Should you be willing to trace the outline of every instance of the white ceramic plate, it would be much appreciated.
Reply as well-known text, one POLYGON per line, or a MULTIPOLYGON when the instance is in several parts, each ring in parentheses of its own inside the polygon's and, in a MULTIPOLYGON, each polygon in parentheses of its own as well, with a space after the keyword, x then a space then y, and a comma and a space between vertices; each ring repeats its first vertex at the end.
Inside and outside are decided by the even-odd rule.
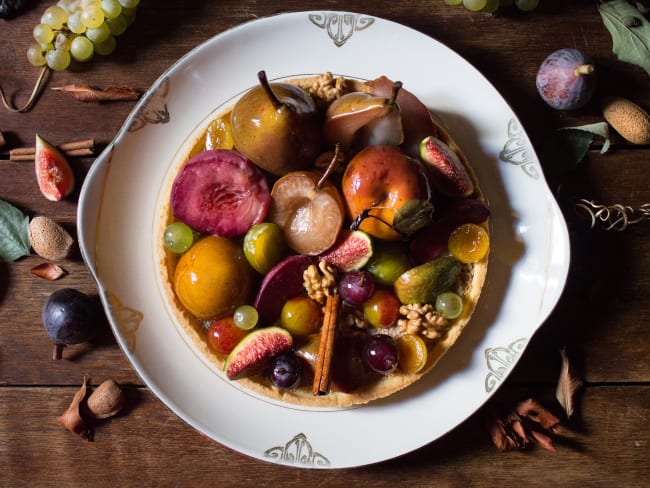
POLYGON ((128 117, 119 134, 93 165, 81 192, 78 220, 80 241, 85 261, 95 277, 117 341, 146 385, 177 415, 203 434, 241 453, 265 461, 309 468, 345 468, 379 462, 408 452, 434 441, 474 413, 495 391, 512 370, 532 335, 548 316, 561 294, 569 266, 569 244, 565 223, 543 177, 537 155, 516 116, 496 90, 472 66, 442 44, 409 28, 372 16, 344 12, 317 11, 284 14, 244 24, 216 36, 183 57, 158 79, 128 117), (303 409, 266 401, 246 393, 205 364, 184 340, 163 296, 155 256, 156 225, 161 194, 177 153, 216 110, 254 84, 258 70, 265 69, 270 78, 296 77, 326 72, 367 79, 383 75, 400 80, 442 118, 473 165, 492 209, 492 248, 487 282, 476 313, 463 335, 433 371, 406 391, 359 408, 335 410, 303 409), (413 64, 413 53, 431 62, 413 64))

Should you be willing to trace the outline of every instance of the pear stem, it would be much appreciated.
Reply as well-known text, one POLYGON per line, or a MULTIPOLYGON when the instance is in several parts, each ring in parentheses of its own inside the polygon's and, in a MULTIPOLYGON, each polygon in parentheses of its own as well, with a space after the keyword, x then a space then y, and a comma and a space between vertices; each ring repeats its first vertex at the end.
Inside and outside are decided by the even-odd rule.
POLYGON ((335 147, 334 154, 329 164, 324 173, 321 177, 317 183, 317 189, 320 189, 334 169, 338 165, 340 157, 340 143, 336 143, 335 147))
POLYGON ((276 110, 282 109, 283 104, 277 97, 273 91, 267 78, 265 71, 261 69, 257 75, 259 81, 261 85, 265 91, 271 103, 276 110))

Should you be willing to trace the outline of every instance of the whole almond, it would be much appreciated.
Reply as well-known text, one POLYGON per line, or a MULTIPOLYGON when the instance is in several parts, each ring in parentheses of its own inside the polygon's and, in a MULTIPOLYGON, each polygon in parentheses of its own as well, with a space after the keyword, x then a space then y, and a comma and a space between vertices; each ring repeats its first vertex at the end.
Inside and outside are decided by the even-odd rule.
POLYGON ((641 145, 650 144, 650 115, 642 108, 633 102, 621 97, 612 97, 605 100, 602 109, 605 120, 626 140, 631 143, 641 145))
POLYGON ((109 379, 100 384, 92 393, 88 398, 86 404, 88 410, 95 419, 104 419, 116 415, 123 407, 125 403, 125 395, 118 383, 111 379, 109 379))
POLYGON ((74 240, 70 234, 61 226, 50 218, 42 216, 37 216, 30 221, 28 234, 30 243, 35 253, 44 258, 53 261, 63 259, 69 255, 74 245, 74 240))

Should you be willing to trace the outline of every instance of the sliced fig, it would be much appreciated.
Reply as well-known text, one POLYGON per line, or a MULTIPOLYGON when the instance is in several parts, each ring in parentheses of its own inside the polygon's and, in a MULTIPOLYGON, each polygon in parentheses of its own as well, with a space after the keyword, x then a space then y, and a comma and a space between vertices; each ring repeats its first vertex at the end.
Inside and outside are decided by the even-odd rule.
POLYGON ((369 235, 362 231, 358 230, 352 231, 343 229, 338 240, 328 251, 320 256, 322 260, 327 262, 341 270, 347 272, 361 269, 368 261, 373 253, 372 241, 369 235))
POLYGON ((60 201, 71 193, 75 184, 74 174, 67 160, 59 150, 36 133, 35 154, 35 168, 38 185, 41 192, 48 200, 55 201, 60 201))
MULTIPOLYGON (((420 99, 411 92, 403 88, 399 92, 396 99, 397 104, 400 108, 402 119, 402 125, 404 136, 404 140, 402 144, 402 148, 405 153, 416 158, 419 156, 419 146, 420 142, 425 136, 437 134, 437 129, 429 110, 420 99)), ((395 83, 384 75, 369 82, 369 89, 372 94, 376 96, 390 97, 395 83)))
POLYGON ((304 292, 303 279, 304 272, 309 265, 316 263, 316 258, 304 255, 292 255, 281 261, 270 270, 265 276, 262 282, 254 303, 259 315, 259 322, 263 324, 269 324, 277 320, 284 304, 289 299, 299 295, 304 292))
POLYGON ((291 334, 286 330, 280 327, 273 326, 252 331, 241 340, 228 356, 224 365, 224 370, 228 378, 232 380, 240 379, 261 372, 270 362, 274 356, 290 350, 293 344, 293 340, 291 334))
POLYGON ((428 136, 421 141, 420 148, 420 157, 423 162, 427 163, 427 167, 433 186, 441 193, 446 195, 455 197, 460 196, 470 196, 474 191, 474 183, 458 154, 448 145, 443 141, 433 136, 428 136))
POLYGON ((226 237, 234 237, 244 234, 250 227, 263 221, 267 215, 270 204, 270 194, 267 181, 263 173, 242 154, 235 150, 217 149, 202 152, 190 159, 181 169, 173 182, 171 194, 171 206, 174 217, 199 232, 226 237))

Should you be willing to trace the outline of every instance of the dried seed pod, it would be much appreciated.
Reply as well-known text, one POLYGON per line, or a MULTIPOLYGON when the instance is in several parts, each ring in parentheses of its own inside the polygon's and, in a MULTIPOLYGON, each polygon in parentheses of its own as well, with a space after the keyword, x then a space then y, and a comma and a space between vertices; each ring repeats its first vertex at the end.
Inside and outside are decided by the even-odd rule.
POLYGON ((56 419, 60 424, 70 431, 80 436, 86 440, 92 440, 92 430, 89 428, 81 415, 80 407, 86 395, 88 378, 84 377, 83 384, 74 396, 70 405, 66 411, 56 419))
POLYGON ((126 398, 123 391, 116 381, 109 379, 100 384, 87 399, 86 406, 89 413, 94 419, 103 419, 111 417, 117 414, 124 407, 126 398))
POLYGON ((53 261, 62 259, 68 256, 71 252, 74 245, 74 240, 70 234, 61 226, 50 218, 42 216, 37 216, 30 221, 28 234, 30 243, 35 253, 44 258, 53 261))

